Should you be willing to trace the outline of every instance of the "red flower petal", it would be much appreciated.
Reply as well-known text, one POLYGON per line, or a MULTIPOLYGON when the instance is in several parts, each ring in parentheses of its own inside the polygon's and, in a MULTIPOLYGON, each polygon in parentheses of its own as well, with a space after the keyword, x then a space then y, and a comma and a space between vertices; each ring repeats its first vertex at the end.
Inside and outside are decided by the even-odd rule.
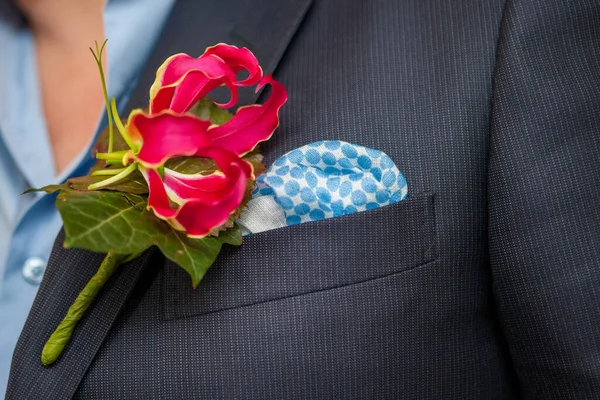
POLYGON ((168 192, 169 197, 175 202, 182 205, 191 200, 201 200, 207 204, 211 204, 220 200, 223 196, 220 190, 228 190, 228 186, 229 180, 220 171, 209 175, 191 175, 181 174, 169 169, 165 169, 164 183, 168 192))
POLYGON ((136 111, 131 114, 128 124, 129 131, 137 142, 142 142, 140 153, 132 158, 148 168, 155 168, 161 166, 167 159, 177 156, 193 156, 201 149, 211 145, 210 136, 206 133, 211 122, 201 120, 191 115, 183 114, 175 114, 170 111, 166 111, 155 115, 148 115, 141 111, 136 111))
POLYGON ((234 71, 220 58, 215 55, 210 55, 199 58, 194 58, 184 54, 178 54, 166 60, 157 72, 157 77, 150 90, 150 113, 154 114, 167 109, 180 113, 188 111, 198 100, 217 87, 224 84, 230 89, 232 99, 227 103, 218 105, 224 108, 229 108, 237 103, 238 93, 235 83, 236 79, 234 71))
POLYGON ((209 175, 191 175, 179 173, 169 169, 165 169, 164 182, 168 194, 171 199, 181 205, 192 200, 199 201, 208 205, 213 205, 218 203, 230 194, 232 185, 238 178, 239 170, 243 173, 245 179, 254 178, 253 173, 252 165, 236 156, 235 154, 223 149, 214 148, 210 149, 204 149, 197 155, 214 159, 221 170, 209 175))
POLYGON ((281 83, 276 81, 270 76, 265 76, 257 88, 257 92, 266 84, 270 84, 272 88, 270 96, 263 105, 253 105, 240 108, 230 121, 220 126, 214 126, 209 129, 209 134, 215 146, 227 149, 241 156, 251 151, 260 142, 268 140, 279 125, 279 111, 288 98, 286 89, 281 83))
POLYGON ((178 214, 176 220, 185 230, 188 236, 195 238, 201 238, 206 236, 215 228, 225 223, 228 219, 230 214, 234 212, 240 204, 244 196, 246 185, 245 179, 240 179, 236 182, 236 186, 232 188, 232 195, 226 198, 216 207, 213 205, 207 205, 200 201, 196 200, 190 201, 183 205, 178 214))
POLYGON ((254 85, 260 81, 262 77, 262 70, 256 58, 252 52, 246 48, 238 48, 238 47, 221 43, 211 47, 207 48, 205 52, 201 57, 204 57, 210 55, 215 55, 222 59, 226 64, 230 66, 233 72, 237 73, 244 70, 248 72, 248 77, 241 81, 236 81, 234 84, 238 86, 250 86, 254 85))
POLYGON ((148 184, 149 190, 148 205, 158 217, 166 220, 174 218, 177 214, 178 210, 172 208, 171 206, 161 178, 157 171, 150 169, 140 168, 141 172, 148 184))

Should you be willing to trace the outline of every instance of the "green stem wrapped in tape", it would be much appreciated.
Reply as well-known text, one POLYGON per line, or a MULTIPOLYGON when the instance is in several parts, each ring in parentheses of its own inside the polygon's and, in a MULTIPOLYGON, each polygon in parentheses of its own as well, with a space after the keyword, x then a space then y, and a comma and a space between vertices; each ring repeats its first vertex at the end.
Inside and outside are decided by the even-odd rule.
POLYGON ((97 272, 90 280, 79 294, 73 304, 69 309, 66 316, 55 330, 46 343, 43 349, 41 358, 43 366, 48 366, 54 363, 61 354, 69 340, 76 326, 98 293, 120 265, 132 256, 118 255, 110 253, 106 255, 97 272))

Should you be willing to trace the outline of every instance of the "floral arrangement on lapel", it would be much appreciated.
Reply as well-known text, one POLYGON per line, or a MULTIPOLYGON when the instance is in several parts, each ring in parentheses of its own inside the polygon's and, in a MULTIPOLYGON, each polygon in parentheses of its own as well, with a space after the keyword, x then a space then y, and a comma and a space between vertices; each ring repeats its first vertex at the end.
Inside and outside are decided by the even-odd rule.
POLYGON ((99 68, 107 107, 108 127, 99 139, 95 148, 96 163, 87 176, 70 179, 64 184, 47 186, 38 190, 57 194, 56 206, 62 217, 65 233, 64 246, 107 254, 97 272, 83 289, 44 347, 41 358, 44 366, 51 365, 60 356, 77 324, 99 291, 118 267, 138 257, 151 246, 157 246, 164 255, 188 272, 195 288, 215 260, 223 244, 239 246, 243 237, 233 221, 239 218, 252 194, 257 176, 266 171, 256 145, 271 138, 279 123, 279 111, 287 100, 287 93, 283 85, 269 76, 264 76, 256 58, 248 49, 222 44, 210 47, 198 59, 182 53, 173 55, 163 63, 150 90, 149 108, 132 111, 125 123, 119 117, 114 98, 109 101, 101 61, 106 40, 100 48, 91 49, 99 68), (240 107, 234 115, 226 111, 238 102, 238 87, 255 85, 257 92, 266 85, 271 85, 270 95, 264 103, 240 107), (229 88, 231 99, 225 104, 215 103, 205 96, 220 85, 229 88), (239 81, 236 74, 246 70, 247 76, 239 81))

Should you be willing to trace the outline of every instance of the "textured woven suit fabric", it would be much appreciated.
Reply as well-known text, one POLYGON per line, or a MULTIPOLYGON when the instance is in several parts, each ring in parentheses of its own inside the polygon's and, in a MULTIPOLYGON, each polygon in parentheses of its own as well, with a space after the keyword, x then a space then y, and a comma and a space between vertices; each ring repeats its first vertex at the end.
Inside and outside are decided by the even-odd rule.
POLYGON ((408 199, 383 208, 254 234, 239 248, 226 248, 196 291, 183 271, 153 250, 122 268, 89 310, 60 359, 50 368, 42 368, 39 357, 43 344, 81 288, 99 266, 102 255, 60 247, 63 237, 59 235, 45 278, 15 352, 7 399, 207 399, 599 399, 600 395, 600 29, 600 4, 595 0, 550 1, 546 0, 377 0, 314 0, 307 12, 308 1, 228 0, 194 2, 178 1, 131 106, 143 105, 154 70, 167 55, 179 51, 201 53, 204 47, 221 41, 248 46, 288 89, 291 98, 282 111, 281 126, 271 141, 262 146, 268 164, 294 148, 319 140, 343 140, 386 152, 406 177, 410 190, 408 199))

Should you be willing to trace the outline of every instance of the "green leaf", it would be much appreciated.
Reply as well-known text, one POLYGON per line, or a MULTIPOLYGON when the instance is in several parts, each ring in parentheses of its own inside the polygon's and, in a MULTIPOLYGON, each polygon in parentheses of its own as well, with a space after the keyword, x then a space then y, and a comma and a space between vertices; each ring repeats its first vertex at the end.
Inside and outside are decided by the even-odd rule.
POLYGON ((232 118, 232 114, 228 110, 218 107, 209 97, 205 97, 201 99, 188 111, 203 120, 207 120, 217 125, 221 125, 227 122, 232 118))
POLYGON ((176 230, 165 223, 170 231, 156 237, 158 247, 166 257, 180 266, 190 275, 194 289, 198 285, 219 254, 223 244, 227 244, 238 246, 242 244, 242 235, 237 227, 221 232, 218 237, 208 237, 201 239, 192 239, 188 237, 183 233, 176 230))
MULTIPOLYGON (((50 194, 62 191, 67 191, 72 190, 88 192, 88 186, 95 183, 102 181, 110 177, 108 176, 84 176, 80 177, 70 178, 65 184, 51 185, 45 186, 41 188, 31 188, 23 192, 23 194, 42 191, 50 194)), ((141 195, 148 193, 148 188, 145 180, 139 171, 135 171, 125 178, 113 184, 102 187, 100 190, 108 190, 141 195)))
POLYGON ((237 227, 221 232, 218 237, 208 237, 201 239, 191 239, 184 233, 176 230, 166 222, 156 217, 152 212, 147 210, 146 198, 138 195, 107 191, 79 191, 68 188, 62 190, 57 198, 56 205, 62 217, 66 233, 65 247, 75 247, 103 253, 126 254, 139 254, 153 245, 157 245, 165 256, 187 271, 195 288, 217 257, 223 244, 240 245, 243 240, 237 227))
POLYGON ((70 189, 61 191, 56 201, 56 206, 62 217, 66 235, 64 247, 75 247, 103 253, 128 254, 139 254, 154 244, 153 235, 159 228, 160 220, 156 219, 151 212, 146 210, 146 199, 138 195, 107 191, 79 191, 70 189))
POLYGON ((58 192, 62 190, 67 190, 71 188, 66 184, 59 184, 57 185, 48 185, 41 188, 32 188, 25 190, 22 194, 21 192, 22 196, 24 194, 36 192, 45 192, 48 194, 50 194, 58 192))
POLYGON ((213 159, 197 157, 174 157, 176 158, 168 159, 164 167, 180 173, 192 175, 199 174, 208 175, 219 169, 213 159))
MULTIPOLYGON (((99 190, 109 190, 135 194, 148 194, 148 189, 147 184, 140 172, 138 170, 117 182, 103 187, 99 190)), ((69 179, 68 182, 70 188, 80 191, 87 191, 88 186, 101 181, 106 180, 110 176, 84 176, 69 179)))

